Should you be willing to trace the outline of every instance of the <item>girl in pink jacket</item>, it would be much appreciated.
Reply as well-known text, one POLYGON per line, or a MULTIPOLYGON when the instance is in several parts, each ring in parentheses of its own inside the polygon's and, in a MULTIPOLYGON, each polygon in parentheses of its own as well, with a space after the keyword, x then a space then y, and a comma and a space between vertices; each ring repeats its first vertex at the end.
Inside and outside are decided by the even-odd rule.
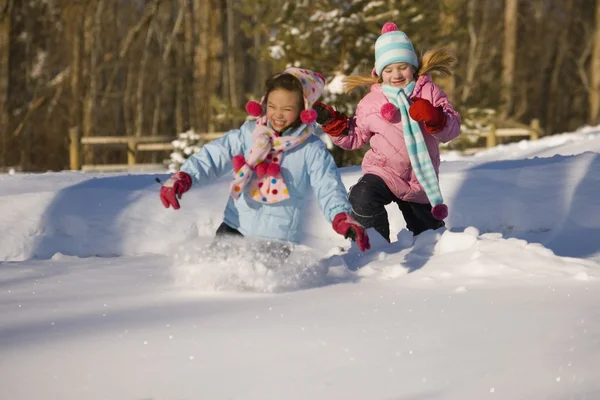
POLYGON ((364 156, 362 164, 363 177, 350 189, 349 197, 354 218, 366 228, 373 228, 390 242, 389 222, 385 206, 393 202, 398 205, 405 219, 407 227, 415 236, 426 230, 443 227, 449 210, 443 201, 438 178, 440 161, 439 142, 445 143, 457 137, 460 132, 460 117, 449 102, 447 95, 433 82, 428 74, 434 72, 449 75, 457 59, 446 49, 429 51, 419 60, 409 39, 392 21, 383 25, 381 37, 375 43, 375 66, 370 77, 354 76, 345 78, 344 82, 347 93, 360 85, 370 85, 370 91, 359 103, 354 117, 350 118, 319 101, 314 107, 318 114, 317 120, 336 145, 347 150, 359 149, 368 142, 371 148, 364 156))

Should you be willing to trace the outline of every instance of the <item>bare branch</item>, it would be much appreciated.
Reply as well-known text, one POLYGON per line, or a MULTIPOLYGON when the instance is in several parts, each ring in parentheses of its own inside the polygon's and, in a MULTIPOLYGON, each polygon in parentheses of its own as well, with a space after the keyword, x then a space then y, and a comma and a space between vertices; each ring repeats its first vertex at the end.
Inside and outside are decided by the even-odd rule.
POLYGON ((591 55, 593 46, 593 38, 592 34, 588 35, 586 33, 585 37, 588 38, 585 43, 584 49, 576 61, 578 73, 582 83, 588 94, 591 93, 592 88, 588 74, 588 70, 584 67, 587 61, 591 55))
POLYGON ((121 62, 127 54, 131 44, 145 26, 151 22, 156 15, 160 1, 161 0, 154 0, 146 9, 144 14, 138 23, 131 28, 125 38, 121 43, 117 61, 115 66, 109 78, 103 98, 101 102, 101 107, 105 107, 108 101, 108 97, 107 94, 112 91, 112 87, 116 76, 121 66, 121 62))

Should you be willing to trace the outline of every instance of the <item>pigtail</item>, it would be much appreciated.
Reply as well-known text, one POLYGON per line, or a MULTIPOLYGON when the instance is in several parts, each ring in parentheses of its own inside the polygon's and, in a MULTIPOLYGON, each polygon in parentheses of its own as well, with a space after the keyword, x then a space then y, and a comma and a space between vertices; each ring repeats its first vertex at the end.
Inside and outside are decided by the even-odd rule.
POLYGON ((452 75, 452 69, 457 65, 457 59, 449 47, 443 47, 433 50, 429 50, 423 55, 420 68, 417 73, 420 76, 425 74, 429 74, 433 72, 437 72, 444 76, 448 76, 452 75))
MULTIPOLYGON (((423 56, 421 61, 421 65, 417 72, 417 76, 419 76, 436 72, 444 76, 448 76, 452 75, 452 69, 457 65, 457 59, 449 47, 442 47, 437 49, 427 51, 423 56)), ((342 78, 344 93, 349 93, 355 89, 362 86, 368 86, 382 82, 381 77, 373 76, 355 75, 342 78)))
POLYGON ((342 79, 344 92, 349 93, 358 87, 370 85, 377 83, 380 81, 378 77, 366 76, 354 75, 356 76, 348 76, 342 79))

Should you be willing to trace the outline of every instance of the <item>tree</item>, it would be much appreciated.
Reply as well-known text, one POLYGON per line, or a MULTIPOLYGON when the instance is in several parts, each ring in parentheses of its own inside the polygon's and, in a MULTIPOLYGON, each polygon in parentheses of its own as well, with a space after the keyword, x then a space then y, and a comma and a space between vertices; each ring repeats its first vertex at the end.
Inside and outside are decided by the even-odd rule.
POLYGON ((518 0, 505 0, 504 26, 504 30, 502 79, 502 111, 501 115, 504 119, 512 112, 513 102, 513 90, 515 82, 515 70, 517 47, 516 41, 517 37, 518 18, 518 0))
POLYGON ((589 123, 593 125, 600 124, 600 0, 596 0, 595 13, 595 27, 593 37, 593 48, 590 66, 590 87, 589 102, 589 123))
POLYGON ((11 26, 12 0, 0 0, 0 166, 6 166, 6 159, 8 139, 7 137, 9 128, 9 111, 8 106, 9 84, 10 48, 11 26))

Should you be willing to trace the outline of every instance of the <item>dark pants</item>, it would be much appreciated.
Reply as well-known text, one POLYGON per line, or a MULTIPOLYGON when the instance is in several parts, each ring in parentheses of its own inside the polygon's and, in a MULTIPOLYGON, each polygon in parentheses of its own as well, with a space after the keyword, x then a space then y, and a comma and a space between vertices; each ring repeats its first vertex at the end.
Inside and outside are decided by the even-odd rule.
POLYGON ((237 230, 231 227, 223 222, 218 228, 216 232, 216 236, 217 238, 228 237, 243 237, 243 235, 237 230))
POLYGON ((390 239, 390 232, 388 216, 385 206, 393 202, 397 204, 402 213, 406 223, 407 229, 416 235, 430 229, 436 229, 445 226, 444 222, 436 219, 432 214, 431 209, 431 204, 423 204, 404 201, 398 198, 392 193, 383 180, 379 176, 372 174, 365 174, 351 189, 349 195, 349 200, 353 208, 352 213, 354 218, 366 228, 373 228, 385 238, 389 243, 390 239))
MULTIPOLYGON (((260 251, 282 261, 288 258, 292 251, 290 247, 286 243, 267 241, 262 242, 260 247, 260 251)), ((229 237, 236 238, 234 237, 241 238, 245 237, 238 230, 231 227, 223 222, 218 228, 216 232, 216 239, 229 237)))

